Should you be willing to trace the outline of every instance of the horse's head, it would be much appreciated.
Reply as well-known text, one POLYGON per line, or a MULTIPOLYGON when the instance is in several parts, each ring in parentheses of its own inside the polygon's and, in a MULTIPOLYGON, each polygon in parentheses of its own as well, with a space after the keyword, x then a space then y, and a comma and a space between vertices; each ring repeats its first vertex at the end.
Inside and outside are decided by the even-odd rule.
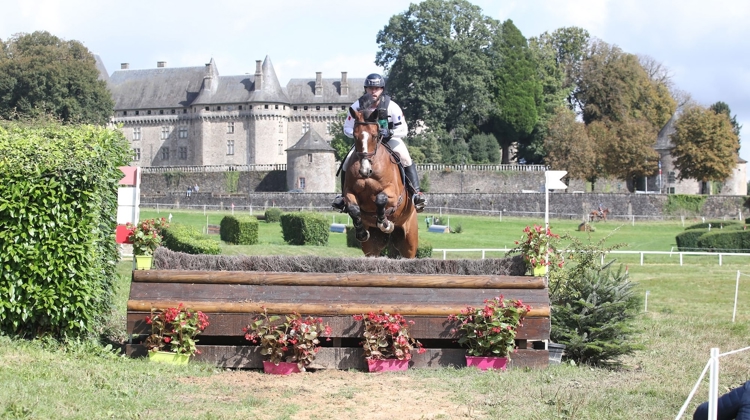
POLYGON ((360 167, 359 172, 362 177, 367 178, 371 176, 372 172, 372 159, 376 152, 380 142, 379 127, 377 121, 377 112, 371 112, 367 115, 350 107, 349 112, 351 116, 355 121, 353 133, 355 150, 360 161, 360 167))

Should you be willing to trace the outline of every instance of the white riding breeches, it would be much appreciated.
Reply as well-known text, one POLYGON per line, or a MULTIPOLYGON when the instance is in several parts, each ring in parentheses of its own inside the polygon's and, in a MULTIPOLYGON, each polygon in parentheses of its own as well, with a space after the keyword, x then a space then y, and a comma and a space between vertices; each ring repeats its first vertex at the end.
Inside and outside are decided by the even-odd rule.
MULTIPOLYGON (((407 147, 401 138, 392 137, 388 142, 388 146, 398 155, 401 162, 404 167, 412 166, 412 160, 408 151, 407 147)), ((350 165, 352 160, 352 156, 355 150, 353 148, 349 153, 345 159, 343 166, 343 170, 346 171, 350 165)))

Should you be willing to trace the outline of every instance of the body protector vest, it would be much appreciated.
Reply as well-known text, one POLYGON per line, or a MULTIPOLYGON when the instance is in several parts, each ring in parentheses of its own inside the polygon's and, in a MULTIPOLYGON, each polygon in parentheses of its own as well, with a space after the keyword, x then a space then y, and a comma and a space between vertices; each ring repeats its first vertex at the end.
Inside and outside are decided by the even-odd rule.
MULTIPOLYGON (((386 132, 393 129, 393 123, 388 121, 388 109, 390 102, 390 97, 387 95, 382 95, 381 99, 378 105, 377 110, 378 115, 377 120, 379 127, 381 132, 386 132)), ((368 107, 367 104, 363 103, 363 97, 359 99, 359 108, 364 109, 368 107)))

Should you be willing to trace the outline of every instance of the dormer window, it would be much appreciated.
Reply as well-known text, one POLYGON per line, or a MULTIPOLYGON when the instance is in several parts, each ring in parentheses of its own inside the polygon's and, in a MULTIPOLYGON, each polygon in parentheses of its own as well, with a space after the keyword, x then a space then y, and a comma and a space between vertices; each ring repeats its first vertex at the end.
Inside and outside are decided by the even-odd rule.
POLYGON ((269 109, 269 107, 266 103, 266 105, 264 105, 264 109, 269 109))

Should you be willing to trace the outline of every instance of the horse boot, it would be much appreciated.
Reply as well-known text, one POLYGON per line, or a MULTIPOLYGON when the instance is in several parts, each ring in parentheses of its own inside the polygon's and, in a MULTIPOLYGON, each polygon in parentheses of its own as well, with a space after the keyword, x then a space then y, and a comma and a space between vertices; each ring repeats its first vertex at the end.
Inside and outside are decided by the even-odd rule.
POLYGON ((345 172, 341 171, 341 190, 342 194, 338 196, 334 199, 332 203, 332 207, 338 210, 342 213, 346 211, 346 204, 344 200, 343 194, 345 181, 345 172))
POLYGON ((408 181, 407 184, 411 186, 412 192, 412 199, 417 213, 423 212, 426 204, 426 200, 424 196, 420 190, 419 181, 418 174, 417 176, 416 166, 413 164, 407 167, 404 167, 404 171, 408 181))

